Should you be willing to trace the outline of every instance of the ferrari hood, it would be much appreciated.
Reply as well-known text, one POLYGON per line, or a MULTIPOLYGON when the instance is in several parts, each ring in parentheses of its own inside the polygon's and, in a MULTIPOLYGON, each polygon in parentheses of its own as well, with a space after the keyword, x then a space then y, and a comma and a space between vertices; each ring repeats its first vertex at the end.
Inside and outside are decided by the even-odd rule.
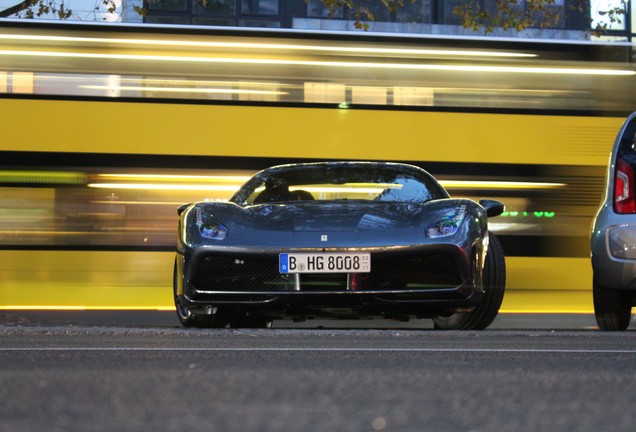
POLYGON ((388 203, 369 201, 307 202, 296 202, 281 204, 267 204, 244 207, 240 207, 232 204, 219 206, 212 204, 204 210, 211 214, 232 231, 238 229, 242 230, 299 232, 318 231, 324 232, 335 231, 367 231, 410 228, 420 226, 428 211, 440 208, 441 201, 445 200, 423 204, 397 203, 388 203))
MULTIPOLYGON (((271 212, 271 214, 263 219, 263 228, 279 224, 287 226, 297 232, 310 231, 331 231, 374 230, 392 228, 401 228, 412 225, 419 211, 419 207, 414 205, 393 204, 381 203, 340 202, 336 203, 299 203, 289 204, 271 209, 262 205, 260 209, 254 208, 255 215, 271 212)), ((256 215, 255 221, 261 219, 256 215)))
POLYGON ((205 241, 208 246, 271 247, 336 247, 347 246, 372 247, 419 243, 428 241, 437 242, 439 237, 449 238, 448 230, 453 227, 457 233, 460 225, 468 230, 463 222, 468 219, 473 230, 486 223, 485 210, 470 200, 449 198, 420 203, 404 203, 369 201, 306 201, 256 205, 244 207, 233 203, 197 203, 198 211, 187 213, 193 223, 198 220, 219 224, 215 228, 228 236, 205 241), (463 218, 466 213, 471 213, 478 217, 463 218), (462 220, 455 220, 459 214, 462 220))

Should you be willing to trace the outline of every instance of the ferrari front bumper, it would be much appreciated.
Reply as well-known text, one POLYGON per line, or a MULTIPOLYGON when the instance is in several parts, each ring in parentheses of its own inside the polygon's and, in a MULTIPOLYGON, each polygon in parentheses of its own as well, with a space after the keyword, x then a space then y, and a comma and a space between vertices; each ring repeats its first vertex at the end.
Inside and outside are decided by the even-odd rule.
POLYGON ((372 314, 423 314, 429 309, 436 311, 470 307, 477 304, 481 298, 481 287, 475 285, 475 263, 473 251, 451 244, 419 245, 418 246, 369 249, 365 250, 371 253, 371 273, 313 274, 280 274, 278 270, 278 254, 285 251, 274 250, 258 251, 210 248, 198 248, 185 258, 184 272, 183 301, 191 308, 225 305, 236 307, 240 306, 271 310, 284 315, 293 315, 299 310, 316 310, 342 307, 354 310, 359 309, 372 314))

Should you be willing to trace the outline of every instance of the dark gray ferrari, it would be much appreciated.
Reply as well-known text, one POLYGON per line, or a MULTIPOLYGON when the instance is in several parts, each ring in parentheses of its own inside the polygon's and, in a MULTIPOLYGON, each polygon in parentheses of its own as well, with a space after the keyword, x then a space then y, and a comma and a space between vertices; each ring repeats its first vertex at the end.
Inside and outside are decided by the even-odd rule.
POLYGON ((436 329, 484 329, 494 320, 501 304, 505 288, 505 264, 503 250, 498 240, 488 229, 488 218, 502 214, 505 205, 495 200, 452 199, 435 178, 421 168, 405 164, 370 162, 325 162, 276 166, 259 172, 242 186, 228 202, 198 202, 180 207, 177 250, 174 271, 174 299, 179 320, 186 327, 266 327, 274 320, 290 319, 298 321, 310 318, 381 318, 405 321, 411 318, 433 319, 436 329))

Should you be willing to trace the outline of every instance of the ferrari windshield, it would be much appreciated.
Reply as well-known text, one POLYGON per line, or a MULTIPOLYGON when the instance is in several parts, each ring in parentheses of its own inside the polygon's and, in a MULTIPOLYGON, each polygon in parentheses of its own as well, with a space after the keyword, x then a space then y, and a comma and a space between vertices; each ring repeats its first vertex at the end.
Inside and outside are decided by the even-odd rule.
POLYGON ((319 163, 282 166, 260 172, 243 186, 230 201, 243 205, 250 205, 294 201, 331 200, 370 200, 392 202, 422 203, 434 199, 447 198, 448 194, 429 173, 413 166, 394 164, 358 163, 319 163))

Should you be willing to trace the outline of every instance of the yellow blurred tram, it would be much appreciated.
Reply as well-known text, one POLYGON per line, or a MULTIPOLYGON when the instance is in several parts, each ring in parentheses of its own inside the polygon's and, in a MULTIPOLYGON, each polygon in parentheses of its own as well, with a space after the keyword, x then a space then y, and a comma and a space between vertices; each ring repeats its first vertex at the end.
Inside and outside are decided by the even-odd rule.
POLYGON ((0 162, 0 309, 37 308, 118 309, 172 309, 171 276, 178 205, 196 200, 226 200, 249 175, 270 165, 290 162, 346 159, 402 161, 422 166, 436 176, 454 196, 492 197, 507 203, 507 212, 491 224, 503 242, 508 262, 508 289, 503 312, 591 312, 590 222, 601 198, 603 178, 613 139, 625 116, 636 107, 636 72, 631 45, 466 38, 402 36, 360 33, 330 33, 221 28, 43 22, 4 20, 0 30, 0 117, 2 124, 0 162))

